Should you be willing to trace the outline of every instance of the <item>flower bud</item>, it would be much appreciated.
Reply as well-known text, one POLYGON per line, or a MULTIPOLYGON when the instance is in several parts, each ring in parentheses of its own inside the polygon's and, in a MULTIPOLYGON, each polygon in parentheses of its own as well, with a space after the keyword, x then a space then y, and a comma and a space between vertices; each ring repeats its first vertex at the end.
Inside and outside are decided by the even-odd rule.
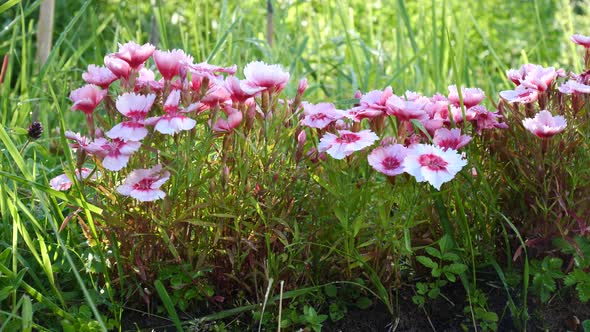
POLYGON ((303 94, 307 88, 308 87, 308 83, 306 78, 304 78, 299 81, 297 92, 298 95, 303 95, 303 94))
POLYGON ((388 136, 388 137, 383 138, 380 144, 383 146, 393 145, 397 144, 397 140, 396 137, 392 136, 388 136))
POLYGON ((306 132, 307 131, 303 130, 297 135, 297 138, 298 146, 301 147, 305 144, 306 140, 306 132))
POLYGON ((29 127, 27 133, 30 140, 35 140, 40 138, 43 132, 43 127, 41 123, 36 121, 34 121, 29 127))

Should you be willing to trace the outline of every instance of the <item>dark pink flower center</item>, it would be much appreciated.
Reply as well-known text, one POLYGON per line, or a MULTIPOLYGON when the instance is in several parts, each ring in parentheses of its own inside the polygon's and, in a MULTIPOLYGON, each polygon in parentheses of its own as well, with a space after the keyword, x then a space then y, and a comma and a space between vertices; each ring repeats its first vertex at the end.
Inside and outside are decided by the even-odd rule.
POLYGON ((382 162, 383 167, 387 170, 393 170, 399 168, 401 163, 400 164, 400 160, 398 158, 390 157, 386 157, 382 162))
POLYGON ((135 119, 139 120, 145 118, 147 111, 141 110, 132 110, 128 112, 126 116, 129 118, 135 119))
POLYGON ((352 133, 344 133, 346 134, 342 134, 336 141, 338 143, 344 143, 348 144, 353 143, 360 140, 361 139, 360 136, 352 133))
POLYGON ((311 115, 311 119, 314 121, 324 120, 324 119, 328 117, 325 114, 321 113, 318 113, 311 115))
POLYGON ((153 189, 151 188, 152 184, 158 179, 151 178, 147 177, 149 178, 145 178, 140 181, 133 186, 135 190, 149 190, 153 189))
POLYGON ((433 154, 425 154, 420 156, 418 162, 419 160, 420 165, 424 167, 428 167, 430 170, 437 171, 445 170, 448 164, 445 160, 438 156, 433 154))

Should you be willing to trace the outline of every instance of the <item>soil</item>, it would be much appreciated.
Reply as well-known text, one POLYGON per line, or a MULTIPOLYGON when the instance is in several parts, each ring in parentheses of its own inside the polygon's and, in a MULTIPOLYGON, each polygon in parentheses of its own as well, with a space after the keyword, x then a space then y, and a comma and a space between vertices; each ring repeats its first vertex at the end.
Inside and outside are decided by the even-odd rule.
MULTIPOLYGON (((452 302, 439 298, 429 303, 422 309, 412 303, 411 299, 406 296, 402 296, 398 310, 398 318, 392 317, 387 311, 385 306, 377 306, 365 311, 357 311, 349 312, 341 321, 325 324, 323 331, 336 332, 414 332, 422 331, 452 332, 475 331, 473 324, 470 319, 463 312, 463 308, 467 306, 464 289, 457 283, 444 289, 443 294, 452 302)), ((526 331, 535 332, 539 331, 556 332, 584 332, 580 322, 590 318, 590 303, 581 303, 572 292, 565 292, 560 296, 556 296, 546 304, 538 303, 531 295, 528 305, 530 315, 526 331)), ((520 332, 515 326, 508 307, 506 294, 503 289, 483 286, 487 289, 488 309, 496 313, 499 318, 497 331, 506 332, 520 332)), ((482 331, 480 326, 477 331, 482 331)))
MULTIPOLYGON (((384 305, 378 304, 366 310, 359 310, 349 309, 344 318, 336 322, 326 321, 321 331, 334 332, 419 332, 427 331, 452 332, 475 331, 473 324, 463 311, 464 307, 468 305, 463 287, 458 282, 445 287, 442 291, 443 295, 434 300, 427 301, 425 306, 421 308, 412 303, 410 290, 398 293, 397 317, 392 317, 384 305)), ((527 326, 527 332, 545 331, 552 332, 583 332, 581 322, 590 318, 590 303, 581 303, 573 293, 566 290, 561 295, 557 295, 546 304, 538 303, 533 296, 529 296, 528 310, 530 317, 527 326)), ((508 307, 506 293, 502 288, 491 284, 477 286, 486 292, 488 308, 499 316, 498 331, 507 332, 520 332, 515 326, 508 307)), ((123 331, 177 331, 169 320, 136 312, 129 312, 124 315, 123 331)), ((202 327, 195 331, 208 331, 202 327)), ((480 326, 477 331, 482 331, 480 326)))

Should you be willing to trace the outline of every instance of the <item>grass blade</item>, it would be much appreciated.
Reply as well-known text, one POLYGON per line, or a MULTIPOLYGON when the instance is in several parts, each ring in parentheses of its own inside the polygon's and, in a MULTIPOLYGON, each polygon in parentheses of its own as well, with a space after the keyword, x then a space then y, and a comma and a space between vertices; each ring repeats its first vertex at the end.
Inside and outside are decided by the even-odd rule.
POLYGON ((160 280, 155 280, 154 285, 170 317, 178 331, 184 331, 180 320, 169 295, 166 290, 164 286, 160 280))

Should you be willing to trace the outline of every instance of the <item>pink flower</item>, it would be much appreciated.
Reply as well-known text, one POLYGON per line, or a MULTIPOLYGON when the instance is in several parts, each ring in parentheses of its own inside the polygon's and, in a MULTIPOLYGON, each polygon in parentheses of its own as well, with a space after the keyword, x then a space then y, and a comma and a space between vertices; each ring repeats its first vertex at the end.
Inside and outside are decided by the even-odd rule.
POLYGON ((220 85, 215 84, 211 84, 210 88, 200 101, 202 104, 206 105, 210 108, 213 109, 218 106, 224 107, 222 106, 225 104, 231 105, 232 99, 230 92, 226 88, 222 81, 220 85))
POLYGON ((361 150, 373 144, 379 138, 376 134, 369 130, 365 130, 358 132, 353 132, 346 130, 338 130, 338 136, 331 133, 327 133, 321 138, 318 146, 319 152, 326 152, 335 159, 342 159, 352 154, 353 152, 361 150))
MULTIPOLYGON (((50 180, 49 184, 52 189, 60 191, 64 191, 70 189, 73 183, 67 174, 62 174, 56 177, 55 177, 50 180)), ((78 180, 88 179, 93 170, 88 168, 82 168, 77 170, 76 168, 75 175, 78 180)), ((91 180, 96 180, 100 176, 100 172, 97 171, 92 175, 91 180)))
MULTIPOLYGON (((464 106, 467 108, 477 105, 485 98, 485 94, 482 89, 476 88, 467 88, 461 87, 461 93, 463 101, 464 106)), ((458 91, 456 85, 452 85, 448 87, 449 94, 448 97, 449 102, 450 102, 456 106, 460 106, 460 103, 458 91)))
POLYGON ((507 76, 514 84, 519 85, 520 85, 522 80, 524 80, 529 73, 534 71, 537 70, 537 67, 542 67, 538 65, 532 64, 524 64, 518 69, 511 69, 506 72, 507 76))
POLYGON ((570 38, 573 42, 586 48, 590 48, 590 36, 587 36, 579 34, 575 34, 570 37, 570 38))
POLYGON ((559 86, 558 90, 562 93, 567 94, 589 94, 590 92, 590 86, 578 82, 574 80, 570 80, 565 83, 560 86, 559 86))
POLYGON ((106 138, 98 138, 83 148, 90 154, 102 159, 102 164, 105 169, 112 171, 118 171, 125 167, 127 164, 131 155, 140 149, 141 143, 136 141, 126 141, 116 138, 109 142, 106 138))
POLYGON ((324 129, 330 124, 337 120, 344 118, 344 113, 341 111, 336 109, 332 103, 320 103, 315 105, 307 102, 302 103, 304 111, 304 118, 300 121, 301 125, 306 126, 312 128, 324 129))
POLYGON ((359 106, 353 108, 347 115, 350 118, 355 121, 360 121, 366 118, 370 119, 386 115, 387 107, 386 102, 393 94, 391 87, 387 87, 384 91, 376 90, 371 91, 366 94, 361 96, 359 102, 359 106))
POLYGON ((111 83, 117 80, 117 76, 111 72, 108 68, 104 67, 100 67, 92 64, 88 66, 87 72, 83 73, 82 77, 85 82, 99 86, 104 90, 108 88, 111 83))
POLYGON ((174 76, 179 75, 180 67, 183 65, 187 65, 193 62, 193 57, 186 54, 185 55, 184 51, 177 49, 170 51, 163 51, 157 50, 153 53, 153 57, 157 67, 163 78, 168 81, 172 79, 174 76))
POLYGON ((441 185, 446 182, 452 180, 455 176, 467 163, 455 150, 449 149, 445 151, 432 145, 416 144, 408 149, 408 154, 404 160, 403 164, 405 172, 415 177, 417 182, 428 182, 438 190, 440 190, 441 185))
POLYGON ((129 64, 132 69, 137 69, 144 64, 147 59, 151 56, 155 49, 155 47, 151 44, 147 43, 143 45, 139 45, 133 42, 129 42, 125 44, 119 44, 119 52, 115 53, 114 56, 120 59, 125 61, 129 64))
POLYGON ((117 192, 125 196, 129 196, 142 202, 153 201, 164 198, 166 195, 163 191, 159 189, 170 177, 170 171, 162 171, 162 165, 158 164, 150 169, 137 169, 131 172, 125 180, 123 184, 116 188, 117 192))
POLYGON ((433 139, 433 143, 444 150, 450 149, 457 150, 465 146, 470 142, 472 138, 468 135, 461 135, 461 131, 458 127, 450 130, 446 128, 439 128, 435 133, 433 139))
MULTIPOLYGON (((237 103, 244 102, 250 98, 256 94, 250 93, 244 90, 243 86, 245 83, 245 81, 241 81, 234 76, 228 76, 225 81, 225 87, 229 93, 232 101, 237 103)), ((246 90, 251 91, 247 88, 246 86, 246 90)))
POLYGON ((519 84, 515 90, 510 90, 502 91, 498 94, 509 103, 520 103, 525 104, 532 103, 538 100, 538 90, 529 88, 519 84))
POLYGON ((146 88, 152 91, 157 92, 162 91, 164 87, 163 83, 155 80, 155 74, 151 69, 141 68, 138 73, 139 74, 135 82, 135 88, 136 92, 142 89, 146 88))
POLYGON ((483 108, 476 108, 474 119, 477 130, 477 133, 480 134, 483 129, 492 129, 496 128, 501 129, 505 129, 509 126, 505 123, 501 123, 497 120, 503 117, 498 111, 494 112, 491 112, 486 109, 482 107, 483 108))
POLYGON ((553 67, 545 68, 538 66, 534 66, 532 70, 529 71, 521 81, 521 85, 531 89, 534 89, 540 92, 546 91, 551 83, 557 76, 557 72, 553 67))
POLYGON ((212 130, 216 132, 229 132, 238 127, 241 123, 243 118, 243 114, 239 110, 235 109, 230 106, 227 106, 223 109, 227 116, 227 120, 221 117, 218 118, 213 126, 212 130))
POLYGON ((77 133, 70 131, 65 131, 64 136, 68 139, 75 141, 76 142, 69 145, 72 149, 76 149, 80 148, 84 149, 90 144, 90 140, 87 136, 83 136, 79 133, 77 133))
POLYGON ((131 120, 125 121, 118 124, 106 133, 107 136, 111 138, 120 138, 124 140, 139 141, 143 139, 149 133, 145 127, 144 119, 152 106, 156 96, 155 94, 150 94, 146 96, 133 93, 125 93, 117 98, 116 107, 119 112, 131 120))
POLYGON ((150 118, 146 120, 146 124, 155 124, 155 130, 161 133, 173 135, 182 130, 190 130, 194 128, 196 124, 196 121, 180 113, 188 111, 179 111, 179 106, 181 94, 180 90, 173 90, 169 95, 164 105, 164 111, 167 113, 161 116, 150 118))
POLYGON ((409 121, 413 119, 420 120, 424 120, 428 119, 428 115, 424 109, 426 103, 422 101, 407 101, 395 95, 388 98, 386 103, 387 107, 387 113, 396 117, 401 121, 409 121))
POLYGON ((263 91, 279 92, 285 87, 290 77, 290 74, 284 70, 280 65, 269 65, 260 61, 255 61, 246 65, 244 72, 246 83, 241 87, 247 92, 251 94, 256 94, 263 91))
POLYGON ((404 172, 403 161, 407 154, 407 148, 400 144, 393 145, 388 145, 379 147, 373 150, 368 156, 368 162, 374 169, 388 176, 395 176, 404 172))
POLYGON ((131 66, 125 61, 111 54, 104 57, 104 62, 106 67, 115 75, 119 78, 127 79, 131 71, 131 66))
POLYGON ((548 138, 564 131, 567 125, 566 119, 562 116, 554 116, 548 111, 542 110, 532 118, 525 118, 522 122, 524 127, 532 133, 541 138, 548 138))
POLYGON ((308 86, 308 82, 306 78, 304 78, 300 80, 298 84, 297 93, 299 95, 303 95, 308 86))
POLYGON ((97 86, 92 84, 88 84, 84 86, 71 92, 69 97, 74 103, 70 110, 79 110, 87 114, 92 114, 93 112, 107 94, 109 92, 106 90, 102 90, 97 86))
POLYGON ((202 75, 205 74, 214 75, 214 73, 226 73, 230 75, 234 75, 237 70, 237 66, 235 65, 228 67, 223 67, 209 64, 205 62, 195 64, 188 64, 188 68, 191 72, 202 75))

